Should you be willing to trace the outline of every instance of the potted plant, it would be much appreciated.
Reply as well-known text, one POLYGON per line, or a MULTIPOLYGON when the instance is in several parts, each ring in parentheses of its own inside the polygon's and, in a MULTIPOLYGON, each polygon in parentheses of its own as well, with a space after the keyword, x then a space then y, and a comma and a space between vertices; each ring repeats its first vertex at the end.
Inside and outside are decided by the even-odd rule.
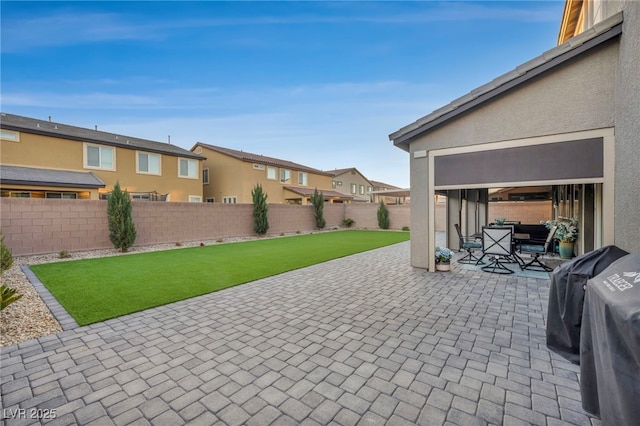
POLYGON ((574 244, 578 236, 578 218, 570 218, 559 216, 557 220, 542 221, 541 223, 545 225, 549 229, 555 226, 557 227, 554 239, 559 240, 559 252, 561 258, 568 259, 572 257, 574 252, 574 244))
POLYGON ((453 252, 449 249, 445 247, 436 247, 435 255, 436 261, 436 271, 450 271, 450 262, 453 255, 453 252))
POLYGON ((497 218, 494 220, 494 224, 497 226, 504 226, 505 222, 506 222, 506 218, 497 218))

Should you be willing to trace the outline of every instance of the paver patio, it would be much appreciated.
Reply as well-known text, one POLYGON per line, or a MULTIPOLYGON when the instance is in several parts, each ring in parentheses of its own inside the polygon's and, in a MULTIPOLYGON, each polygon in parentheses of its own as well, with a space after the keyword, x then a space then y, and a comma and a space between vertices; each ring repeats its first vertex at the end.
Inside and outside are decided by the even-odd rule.
POLYGON ((581 407, 578 379, 579 368, 545 349, 545 326, 549 281, 455 269, 452 273, 431 273, 409 267, 409 243, 403 243, 294 271, 214 293, 1 349, 2 410, 7 425, 40 423, 30 415, 55 410, 56 416, 49 424, 141 424, 168 425, 191 424, 258 425, 279 424, 393 424, 456 425, 487 424, 585 425, 601 423, 586 416, 581 407), (25 418, 16 417, 17 409, 24 409, 25 418))

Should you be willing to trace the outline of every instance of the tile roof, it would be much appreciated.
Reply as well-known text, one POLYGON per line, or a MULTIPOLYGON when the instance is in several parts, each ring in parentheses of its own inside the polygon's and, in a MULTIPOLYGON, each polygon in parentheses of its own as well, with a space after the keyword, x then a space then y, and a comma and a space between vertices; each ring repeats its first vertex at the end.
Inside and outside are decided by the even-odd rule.
POLYGON ((547 51, 535 58, 522 64, 511 71, 496 78, 492 81, 475 89, 463 96, 438 109, 389 135, 389 139, 397 146, 407 151, 410 140, 451 119, 539 75, 621 34, 622 30, 623 14, 620 12, 600 22, 588 30, 570 39, 566 42, 547 51))
MULTIPOLYGON (((288 190, 303 196, 310 196, 314 194, 315 188, 312 189, 307 187, 299 187, 285 186, 284 188, 288 190)), ((330 190, 322 190, 322 189, 318 192, 322 192, 324 197, 347 199, 351 200, 355 197, 348 195, 336 191, 330 190)))
POLYGON ((194 147, 198 146, 245 161, 281 167, 298 171, 305 171, 311 173, 330 176, 332 175, 330 173, 320 170, 289 161, 247 152, 228 148, 211 145, 200 142, 198 142, 194 147))
POLYGON ((206 159, 190 151, 168 143, 159 142, 90 129, 84 128, 43 120, 26 117, 5 113, 0 113, 0 127, 4 129, 12 130, 79 141, 97 143, 105 145, 128 148, 182 157, 198 159, 206 159))
POLYGON ((61 170, 45 169, 7 165, 0 165, 0 182, 5 185, 33 185, 59 187, 88 188, 105 188, 105 183, 91 172, 85 172, 61 170))

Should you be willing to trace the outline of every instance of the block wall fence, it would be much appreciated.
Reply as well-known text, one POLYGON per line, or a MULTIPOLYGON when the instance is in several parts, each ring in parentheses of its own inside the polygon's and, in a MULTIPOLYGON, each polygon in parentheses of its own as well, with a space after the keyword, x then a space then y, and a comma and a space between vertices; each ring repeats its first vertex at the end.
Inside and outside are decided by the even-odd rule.
MULTIPOLYGON (((14 256, 54 253, 64 250, 71 252, 76 251, 113 248, 108 236, 107 202, 99 200, 72 200, 0 198, 0 226, 7 246, 11 249, 14 256)), ((135 246, 141 246, 155 244, 212 240, 223 238, 253 236, 253 206, 248 204, 193 203, 134 201, 132 211, 133 220, 137 231, 135 246)), ((277 235, 284 233, 306 232, 315 230, 312 206, 297 206, 270 204, 268 213, 270 226, 268 235, 277 235)), ((377 204, 325 204, 324 215, 328 229, 341 226, 345 217, 355 220, 355 228, 377 229, 377 204)), ((409 225, 410 206, 406 205, 388 206, 390 217, 390 228, 398 230, 409 225)))

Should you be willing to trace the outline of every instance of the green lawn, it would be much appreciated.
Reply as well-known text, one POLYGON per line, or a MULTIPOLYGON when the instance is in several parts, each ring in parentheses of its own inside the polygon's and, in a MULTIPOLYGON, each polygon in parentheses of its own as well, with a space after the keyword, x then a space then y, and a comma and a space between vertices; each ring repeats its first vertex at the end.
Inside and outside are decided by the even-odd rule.
POLYGON ((50 291, 80 325, 89 324, 200 295, 337 258, 408 240, 409 232, 347 230, 314 234, 162 251, 30 266, 32 270, 50 291))

